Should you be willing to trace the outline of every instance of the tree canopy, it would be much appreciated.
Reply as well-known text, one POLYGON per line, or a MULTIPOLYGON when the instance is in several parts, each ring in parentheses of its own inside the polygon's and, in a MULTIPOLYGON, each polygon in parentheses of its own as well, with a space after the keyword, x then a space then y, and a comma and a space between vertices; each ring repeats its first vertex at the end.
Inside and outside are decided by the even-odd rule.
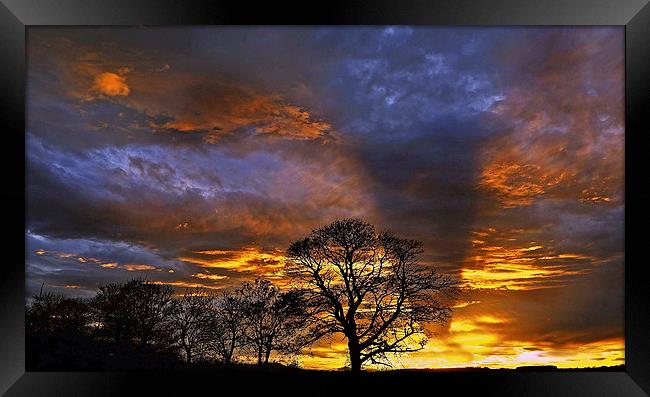
POLYGON ((364 363, 370 363, 391 366, 390 356, 419 350, 423 348, 427 340, 426 323, 442 323, 450 319, 451 311, 449 300, 458 292, 457 283, 452 277, 438 273, 434 268, 419 265, 418 260, 422 251, 420 241, 400 238, 389 232, 377 233, 372 225, 357 219, 342 219, 315 230, 310 235, 291 244, 288 250, 288 273, 301 282, 314 324, 314 338, 336 333, 343 334, 347 340, 349 353, 350 366, 353 371, 359 371, 364 363))

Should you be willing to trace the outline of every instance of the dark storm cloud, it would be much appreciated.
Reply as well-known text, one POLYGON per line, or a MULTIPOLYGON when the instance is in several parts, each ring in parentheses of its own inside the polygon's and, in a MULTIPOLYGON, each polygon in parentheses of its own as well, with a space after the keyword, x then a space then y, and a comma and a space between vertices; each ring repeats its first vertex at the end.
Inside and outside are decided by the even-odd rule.
MULTIPOLYGON (((30 35, 30 110, 39 117, 30 117, 29 132, 64 152, 134 145, 164 145, 181 142, 190 143, 198 153, 205 153, 204 138, 209 135, 220 137, 223 149, 240 156, 281 144, 250 138, 250 128, 260 128, 259 122, 275 131, 302 127, 301 123, 311 123, 310 118, 281 119, 276 128, 263 121, 271 113, 294 111, 289 102, 302 103, 321 118, 344 138, 342 155, 357 157, 379 215, 370 211, 366 214, 387 227, 427 240, 437 259, 455 264, 463 257, 477 208, 487 205, 475 186, 481 171, 477 153, 486 139, 503 133, 508 123, 489 112, 503 101, 510 86, 533 80, 547 69, 538 66, 560 44, 571 47, 543 29, 532 30, 512 29, 426 29, 405 27, 377 29, 196 29, 189 31, 140 30, 52 31, 37 29, 30 35), (93 94, 93 78, 108 71, 120 75, 131 89, 125 97, 93 94), (222 117, 224 106, 210 107, 215 103, 241 102, 245 110, 227 110, 228 119, 222 117), (520 45, 535 41, 541 50, 525 52, 520 45), (210 119, 230 123, 237 118, 232 128, 209 124, 210 119), (287 102, 272 100, 273 92, 280 92, 287 102), (235 133, 221 134, 224 128, 235 133)), ((188 205, 198 209, 192 218, 205 211, 206 186, 171 186, 173 179, 195 181, 199 174, 176 176, 163 164, 152 162, 143 173, 158 173, 156 200, 176 208, 188 205)), ((125 173, 130 166, 144 167, 145 161, 134 156, 131 163, 112 167, 100 156, 91 162, 107 164, 106 169, 84 177, 98 181, 110 174, 109 184, 98 188, 109 196, 132 188, 136 191, 142 178, 132 181, 130 187, 113 181, 128 179, 125 173)), ((67 192, 80 196, 65 201, 77 204, 87 192, 77 186, 67 192)), ((286 144, 280 151, 304 151, 309 145, 286 144)), ((91 208, 104 205, 97 195, 86 200, 91 208)), ((154 196, 147 184, 141 193, 132 192, 132 196, 154 196)), ((111 204, 103 213, 123 211, 111 204)), ((81 204, 68 206, 87 213, 81 204)), ((218 187, 219 176, 208 182, 218 187)))
POLYGON ((495 73, 494 65, 490 63, 490 38, 499 36, 500 32, 480 32, 469 29, 460 29, 455 32, 405 28, 362 29, 351 34, 347 29, 317 32, 315 44, 325 55, 318 70, 324 70, 329 61, 330 65, 318 79, 325 75, 328 80, 319 86, 310 86, 310 92, 321 100, 317 106, 324 110, 335 127, 345 137, 373 182, 371 186, 378 214, 375 220, 382 226, 427 242, 429 258, 446 265, 456 266, 465 253, 469 230, 472 226, 475 209, 481 199, 474 188, 479 171, 475 153, 483 138, 494 133, 498 124, 483 113, 503 98, 502 87, 492 81, 495 73))
POLYGON ((227 248, 253 242, 272 247, 287 245, 290 240, 335 216, 358 214, 359 201, 365 199, 356 192, 361 184, 349 160, 335 158, 340 152, 326 148, 304 149, 299 154, 285 153, 282 146, 273 150, 257 151, 240 157, 212 146, 208 151, 180 148, 170 151, 163 146, 145 145, 96 149, 80 155, 53 149, 36 137, 28 137, 30 148, 28 178, 33 187, 28 202, 31 229, 37 233, 63 238, 97 237, 103 239, 128 240, 159 248, 164 255, 173 256, 186 249, 227 248), (314 166, 303 166, 308 157, 314 166), (306 185, 295 181, 311 182, 306 185))
MULTIPOLYGON (((34 30, 31 35, 29 100, 30 166, 30 227, 37 232, 60 237, 93 237, 134 241, 161 249, 168 257, 190 248, 229 247, 264 238, 264 245, 283 244, 330 218, 357 214, 375 220, 379 225, 427 241, 431 257, 448 263, 462 258, 477 198, 473 189, 477 173, 473 155, 480 139, 493 131, 478 115, 501 97, 500 90, 489 81, 491 71, 470 60, 485 59, 487 36, 475 30, 452 32, 404 28, 373 29, 265 30, 203 29, 177 34, 164 31, 164 47, 159 31, 100 30, 91 32, 34 30), (292 101, 309 107, 345 139, 324 149, 321 144, 252 139, 246 128, 257 128, 267 109, 293 117, 292 101), (122 89, 97 91, 96 75, 111 73, 120 84, 129 87, 127 95, 110 95, 122 89), (229 110, 227 120, 222 117, 224 106, 213 108, 215 103, 243 103, 244 110, 229 110), (203 138, 211 133, 220 136, 220 149, 206 148, 203 138), (268 176, 261 169, 282 174, 267 187, 268 176), (291 178, 312 183, 304 189, 297 189, 291 178), (265 98, 280 91, 288 102, 265 98), (178 156, 178 142, 192 145, 178 156), (242 127, 227 127, 233 118, 242 127), (171 153, 164 148, 171 143, 175 148, 171 153), (206 121, 219 121, 210 129, 206 121), (236 133, 221 134, 225 127, 236 133)), ((296 128, 294 136, 310 130, 311 119, 298 114, 295 122, 280 118, 279 128, 296 128)))

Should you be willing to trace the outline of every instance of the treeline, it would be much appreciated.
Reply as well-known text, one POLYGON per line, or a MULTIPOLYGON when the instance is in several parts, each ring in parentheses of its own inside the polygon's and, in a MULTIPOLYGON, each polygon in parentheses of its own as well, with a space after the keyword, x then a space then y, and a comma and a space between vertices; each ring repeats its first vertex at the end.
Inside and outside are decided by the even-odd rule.
POLYGON ((26 309, 27 370, 102 370, 170 368, 211 364, 228 365, 241 361, 268 364, 272 357, 291 358, 310 342, 310 337, 304 332, 308 319, 307 306, 300 291, 294 290, 283 291, 269 281, 262 279, 244 283, 238 289, 219 293, 212 293, 199 289, 186 289, 182 295, 175 296, 172 287, 141 279, 135 279, 128 282, 104 285, 92 299, 73 298, 51 293, 40 293, 26 309))
POLYGON ((237 290, 214 295, 198 290, 187 290, 183 296, 175 298, 171 287, 143 280, 102 286, 96 296, 88 301, 47 294, 36 297, 27 312, 28 366, 30 370, 80 368, 107 369, 152 368, 177 365, 181 356, 187 364, 197 361, 230 364, 239 357, 266 364, 273 355, 292 356, 317 339, 335 336, 347 341, 347 353, 350 370, 358 373, 366 365, 391 367, 394 357, 422 350, 427 342, 427 324, 446 323, 451 316, 453 303, 460 291, 458 281, 454 277, 436 272, 433 267, 419 265, 422 242, 400 238, 389 232, 376 232, 373 226, 359 219, 342 219, 314 230, 307 236, 292 243, 287 250, 285 273, 304 289, 281 291, 267 280, 245 283, 237 290))

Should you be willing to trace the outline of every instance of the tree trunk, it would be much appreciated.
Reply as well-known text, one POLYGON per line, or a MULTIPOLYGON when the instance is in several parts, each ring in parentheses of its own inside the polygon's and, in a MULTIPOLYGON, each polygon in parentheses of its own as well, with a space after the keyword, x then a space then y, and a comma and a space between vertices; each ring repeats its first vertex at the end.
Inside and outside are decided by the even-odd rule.
POLYGON ((348 338, 348 344, 350 363, 350 368, 352 372, 357 373, 361 371, 361 352, 357 338, 348 338))
POLYGON ((263 345, 260 343, 258 346, 258 359, 257 364, 260 365, 262 364, 263 349, 263 345))
POLYGON ((147 345, 150 338, 150 336, 149 332, 141 331, 138 336, 140 341, 140 345, 142 349, 143 348, 147 345))
POLYGON ((235 341, 233 340, 230 345, 229 350, 225 358, 226 365, 230 365, 232 362, 232 357, 234 353, 235 345, 235 341))
POLYGON ((270 346, 266 348, 264 363, 267 364, 268 364, 271 351, 271 347, 270 346))
POLYGON ((186 353, 186 357, 188 365, 189 364, 191 364, 192 360, 192 356, 191 349, 188 347, 185 348, 186 353))

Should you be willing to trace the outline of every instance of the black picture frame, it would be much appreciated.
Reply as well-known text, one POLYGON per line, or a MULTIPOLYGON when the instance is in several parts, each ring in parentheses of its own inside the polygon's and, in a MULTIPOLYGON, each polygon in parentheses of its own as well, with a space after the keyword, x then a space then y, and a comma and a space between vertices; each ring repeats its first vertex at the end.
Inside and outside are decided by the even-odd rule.
POLYGON ((646 0, 549 0, 541 2, 508 0, 394 1, 331 1, 298 5, 294 3, 150 0, 0 0, 0 62, 3 146, 0 161, 7 182, 0 190, 6 232, 2 241, 4 259, 0 274, 0 392, 10 396, 114 395, 192 394, 199 388, 214 393, 225 384, 246 390, 279 387, 290 391, 293 384, 302 384, 305 388, 292 390, 302 394, 317 391, 322 383, 322 392, 342 381, 373 388, 396 387, 412 393, 412 383, 431 384, 431 392, 440 394, 443 387, 460 394, 471 391, 485 395, 567 396, 586 395, 619 396, 640 396, 650 394, 650 305, 643 270, 646 265, 644 231, 649 219, 650 193, 645 192, 650 173, 646 160, 648 151, 650 87, 650 6, 646 0), (218 25, 222 24, 269 25, 391 24, 438 25, 624 25, 626 50, 625 83, 625 289, 625 372, 532 372, 492 371, 488 373, 439 373, 373 376, 370 383, 365 375, 355 378, 345 374, 303 376, 291 379, 276 374, 253 378, 234 373, 230 376, 195 373, 61 373, 25 372, 24 295, 24 271, 26 216, 25 197, 25 39, 27 27, 49 25, 119 25, 123 26, 184 25, 218 25))

